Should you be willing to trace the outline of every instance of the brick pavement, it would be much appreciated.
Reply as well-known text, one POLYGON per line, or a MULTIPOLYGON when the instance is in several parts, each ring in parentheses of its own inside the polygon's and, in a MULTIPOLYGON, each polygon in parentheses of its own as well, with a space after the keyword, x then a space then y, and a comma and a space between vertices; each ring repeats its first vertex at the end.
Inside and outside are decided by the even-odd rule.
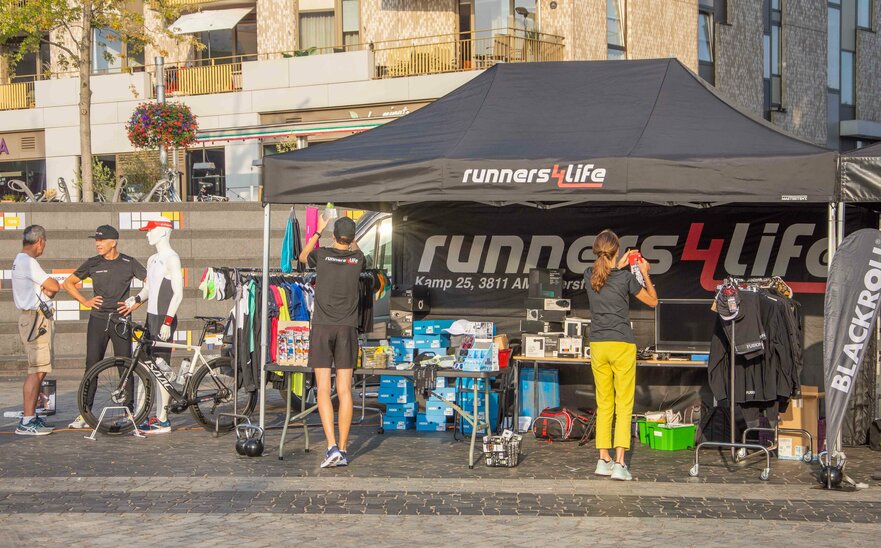
MULTIPOLYGON (((710 450, 702 455, 701 478, 688 478, 691 452, 663 453, 636 446, 630 460, 637 482, 621 483, 593 477, 594 451, 571 444, 547 444, 526 440, 523 463, 515 469, 466 468, 467 444, 446 434, 388 432, 379 437, 374 425, 355 428, 351 449, 352 467, 322 471, 318 466, 321 450, 303 454, 299 431, 292 434, 284 462, 272 454, 256 460, 235 456, 231 435, 215 439, 201 430, 179 430, 170 435, 141 440, 130 437, 100 437, 96 443, 83 440, 83 432, 65 431, 40 439, 0 435, 0 543, 44 540, 101 546, 185 542, 239 544, 237 534, 246 530, 254 546, 330 539, 342 546, 365 545, 365 539, 384 545, 447 545, 460 541, 478 545, 593 544, 644 545, 647 539, 667 544, 720 545, 748 538, 777 543, 812 542, 875 546, 881 529, 881 484, 868 478, 881 464, 877 454, 864 449, 850 449, 848 473, 871 487, 853 494, 814 489, 816 466, 774 460, 772 482, 759 482, 760 461, 732 464, 725 454, 710 450)), ((0 382, 0 408, 13 408, 20 389, 17 382, 0 382)), ((65 382, 58 400, 63 412, 54 420, 63 425, 70 418, 72 382, 65 382)), ((312 430, 314 447, 322 448, 320 427, 312 430)), ((269 450, 277 445, 278 431, 269 432, 269 450)), ((177 427, 193 424, 189 417, 174 419, 177 427)), ((0 431, 8 431, 13 420, 0 421, 0 431)))

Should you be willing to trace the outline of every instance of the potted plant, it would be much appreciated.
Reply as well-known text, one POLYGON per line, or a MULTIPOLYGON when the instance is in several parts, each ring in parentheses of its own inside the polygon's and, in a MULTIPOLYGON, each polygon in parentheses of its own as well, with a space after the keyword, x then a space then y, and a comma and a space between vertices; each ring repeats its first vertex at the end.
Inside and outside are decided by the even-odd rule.
POLYGON ((187 148, 195 142, 198 125, 197 119, 186 104, 174 102, 163 103, 147 102, 137 106, 126 125, 129 140, 135 148, 146 149, 163 149, 187 148))

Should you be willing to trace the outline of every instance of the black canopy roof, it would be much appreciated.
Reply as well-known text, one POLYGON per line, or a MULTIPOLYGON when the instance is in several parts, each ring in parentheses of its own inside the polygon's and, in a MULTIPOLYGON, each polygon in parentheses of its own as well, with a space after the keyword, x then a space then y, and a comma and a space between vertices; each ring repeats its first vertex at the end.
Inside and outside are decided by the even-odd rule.
POLYGON ((842 155, 840 159, 841 199, 847 202, 881 202, 881 141, 871 146, 858 149, 842 155))
POLYGON ((468 201, 501 204, 514 203, 608 201, 643 201, 667 203, 705 203, 802 201, 825 202, 835 200, 836 153, 790 136, 726 103, 712 89, 675 59, 655 60, 499 64, 430 105, 384 126, 344 139, 266 158, 264 162, 264 201, 271 203, 319 203, 327 201, 380 209, 379 204, 468 201))

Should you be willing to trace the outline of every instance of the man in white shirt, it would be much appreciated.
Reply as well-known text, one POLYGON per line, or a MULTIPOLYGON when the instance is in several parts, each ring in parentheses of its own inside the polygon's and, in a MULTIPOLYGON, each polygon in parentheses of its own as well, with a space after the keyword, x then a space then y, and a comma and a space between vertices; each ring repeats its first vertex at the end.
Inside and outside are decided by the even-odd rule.
POLYGON ((46 245, 46 231, 41 225, 31 225, 24 229, 22 250, 15 258, 12 269, 12 287, 15 306, 20 312, 18 324, 20 337, 27 355, 28 371, 23 390, 23 415, 15 433, 21 435, 46 435, 51 433, 53 428, 45 424, 41 417, 36 417, 36 406, 43 379, 52 369, 54 356, 52 347, 54 331, 54 322, 52 318, 52 310, 48 302, 60 289, 59 283, 48 275, 40 266, 36 259, 42 255, 46 245))

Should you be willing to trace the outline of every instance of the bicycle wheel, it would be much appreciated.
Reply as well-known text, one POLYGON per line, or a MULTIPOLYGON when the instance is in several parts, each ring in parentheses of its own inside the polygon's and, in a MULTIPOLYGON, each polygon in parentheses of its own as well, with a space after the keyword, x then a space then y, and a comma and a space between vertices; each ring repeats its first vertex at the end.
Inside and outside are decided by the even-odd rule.
MULTIPOLYGON (((238 415, 250 415, 256 406, 257 398, 257 393, 246 391, 242 386, 242 379, 240 375, 237 389, 233 391, 234 381, 234 371, 232 361, 229 357, 218 357, 208 362, 208 366, 202 365, 194 374, 191 380, 188 399, 195 399, 207 396, 216 395, 213 399, 194 403, 190 409, 192 414, 198 423, 206 430, 213 431, 215 427, 215 422, 221 413, 234 413, 234 397, 236 401, 235 407, 238 415), (219 394, 222 391, 227 391, 226 395, 219 394)), ((234 417, 221 417, 219 423, 219 431, 231 431, 238 424, 234 417)))
MULTIPOLYGON (((95 364, 88 369, 80 385, 77 395, 77 402, 80 413, 86 422, 94 429, 105 408, 129 405, 136 424, 140 424, 147 419, 153 405, 153 378, 143 365, 137 364, 132 372, 133 383, 121 393, 116 393, 120 385, 121 379, 131 362, 131 358, 107 358, 95 364), (129 396, 129 391, 133 392, 133 397, 129 396)), ((135 429, 122 410, 107 410, 98 429, 103 434, 127 434, 135 429)))

